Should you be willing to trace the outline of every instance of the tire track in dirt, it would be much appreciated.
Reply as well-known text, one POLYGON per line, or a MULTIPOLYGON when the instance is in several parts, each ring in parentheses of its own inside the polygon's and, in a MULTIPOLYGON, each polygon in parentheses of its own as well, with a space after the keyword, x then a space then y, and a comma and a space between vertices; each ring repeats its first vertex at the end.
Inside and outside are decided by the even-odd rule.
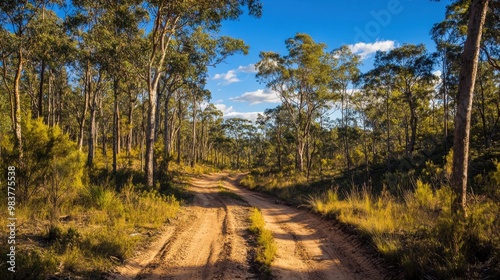
POLYGON ((251 205, 260 209, 266 222, 266 227, 273 232, 278 249, 276 257, 272 265, 273 276, 278 279, 382 279, 389 278, 377 266, 377 262, 372 259, 360 243, 330 223, 310 213, 279 204, 274 203, 272 198, 252 192, 238 186, 238 180, 241 176, 226 179, 224 186, 244 198, 251 205))
POLYGON ((260 277, 251 272, 252 260, 248 234, 250 205, 260 209, 266 222, 266 228, 272 231, 277 247, 277 255, 272 264, 272 276, 277 279, 381 279, 389 278, 377 267, 377 262, 365 252, 361 244, 329 222, 324 220, 313 214, 276 203, 270 197, 252 192, 239 186, 237 182, 238 177, 227 177, 227 174, 220 173, 203 176, 192 180, 191 187, 194 197, 192 205, 184 207, 177 221, 172 225, 167 227, 163 235, 154 242, 151 248, 119 268, 109 279, 260 279, 260 277), (223 182, 223 186, 245 199, 248 203, 241 202, 220 194, 217 185, 219 180, 223 182))
POLYGON ((140 256, 146 256, 148 260, 133 259, 117 269, 117 272, 108 279, 247 279, 253 278, 248 261, 247 242, 244 237, 248 224, 248 215, 250 208, 247 204, 222 196, 218 193, 219 189, 216 185, 219 176, 207 176, 200 179, 194 179, 191 183, 191 190, 195 195, 192 204, 183 208, 178 220, 173 226, 169 226, 164 235, 160 236, 160 241, 155 242, 156 250, 148 250, 140 256), (153 257, 147 255, 154 254, 153 257), (133 271, 130 267, 134 267, 133 271))

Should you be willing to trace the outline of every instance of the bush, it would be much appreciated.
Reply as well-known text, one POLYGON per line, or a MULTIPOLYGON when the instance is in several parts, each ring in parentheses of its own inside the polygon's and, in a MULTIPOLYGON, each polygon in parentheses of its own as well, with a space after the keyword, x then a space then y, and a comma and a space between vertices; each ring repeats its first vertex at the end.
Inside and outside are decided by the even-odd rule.
POLYGON ((107 189, 106 187, 97 185, 91 185, 84 188, 83 191, 83 197, 85 204, 91 207, 95 207, 96 209, 101 210, 116 209, 120 203, 118 199, 114 190, 107 189))
POLYGON ((241 185, 250 189, 254 189, 256 186, 256 185, 255 181, 254 176, 249 174, 249 175, 246 176, 239 182, 241 185))
MULTIPOLYGON (((50 214, 52 222, 58 218, 58 214, 61 204, 71 198, 82 185, 83 167, 83 155, 77 148, 76 143, 70 140, 67 134, 62 133, 59 127, 49 127, 43 123, 42 119, 32 120, 31 116, 27 116, 22 119, 23 140, 24 154, 22 163, 17 166, 16 174, 19 181, 18 186, 18 197, 21 203, 26 203, 36 196, 40 196, 48 200, 52 208, 50 214)), ((15 153, 12 149, 7 148, 5 152, 6 156, 13 158, 15 153)))
MULTIPOLYGON (((20 250, 16 251, 16 268, 15 273, 8 271, 5 265, 0 266, 0 279, 31 279, 35 280, 39 279, 41 280, 46 279, 57 271, 58 262, 56 257, 50 251, 35 249, 20 250)), ((6 253, 4 253, 2 249, 2 262, 6 264, 6 253)))

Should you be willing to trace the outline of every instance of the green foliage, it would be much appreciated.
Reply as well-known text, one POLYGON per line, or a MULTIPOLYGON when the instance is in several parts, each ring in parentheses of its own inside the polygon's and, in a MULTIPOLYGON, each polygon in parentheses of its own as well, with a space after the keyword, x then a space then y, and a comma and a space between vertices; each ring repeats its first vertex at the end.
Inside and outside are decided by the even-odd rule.
POLYGON ((426 207, 432 210, 436 208, 436 202, 433 190, 431 188, 430 184, 423 183, 422 181, 418 180, 417 180, 416 184, 416 188, 414 192, 414 199, 418 207, 426 207))
MULTIPOLYGON (((19 182, 18 187, 18 197, 21 202, 27 204, 32 199, 40 197, 47 199, 52 207, 50 215, 53 221, 57 218, 60 206, 65 202, 72 198, 82 186, 83 166, 83 156, 78 150, 75 143, 69 139, 69 135, 62 133, 58 126, 50 127, 45 125, 41 119, 34 120, 28 115, 22 119, 24 157, 20 166, 17 166, 17 174, 19 182)), ((14 150, 7 150, 6 153, 11 156, 14 150)), ((13 164, 5 162, 3 164, 13 164)))
MULTIPOLYGON (((354 189, 345 195, 345 199, 339 199, 335 191, 328 191, 321 195, 309 195, 307 201, 309 207, 320 214, 332 217, 343 223, 355 226, 358 231, 372 240, 378 251, 388 259, 399 264, 403 269, 406 278, 422 278, 431 277, 439 279, 449 279, 463 276, 468 271, 477 271, 489 266, 489 262, 498 263, 496 252, 500 251, 500 240, 498 233, 500 222, 498 217, 499 209, 498 205, 485 201, 477 201, 469 205, 469 215, 464 222, 458 223, 452 219, 450 208, 453 196, 450 186, 443 186, 437 190, 433 190, 429 184, 417 180, 414 191, 406 193, 402 203, 385 191, 375 197, 365 189, 361 190, 354 189)), ((489 272, 492 275, 499 275, 497 270, 489 272)))
POLYGON ((265 226, 265 222, 263 216, 259 210, 260 209, 254 208, 253 208, 249 218, 251 223, 249 230, 254 233, 259 233, 265 226))
POLYGON ((239 182, 241 185, 250 189, 254 189, 256 186, 256 184, 253 176, 249 174, 250 175, 247 175, 239 182))
POLYGON ((116 207, 123 207, 117 197, 115 191, 109 189, 105 186, 97 185, 91 185, 87 187, 84 187, 83 192, 83 199, 86 205, 90 207, 94 207, 99 210, 105 210, 112 209, 116 207))
MULTIPOLYGON (((0 278, 7 280, 22 279, 45 280, 57 270, 58 262, 56 257, 49 251, 43 249, 33 248, 23 250, 16 250, 16 267, 15 274, 7 270, 6 266, 2 266, 0 273, 0 278)), ((6 250, 2 250, 2 261, 6 263, 6 250)))

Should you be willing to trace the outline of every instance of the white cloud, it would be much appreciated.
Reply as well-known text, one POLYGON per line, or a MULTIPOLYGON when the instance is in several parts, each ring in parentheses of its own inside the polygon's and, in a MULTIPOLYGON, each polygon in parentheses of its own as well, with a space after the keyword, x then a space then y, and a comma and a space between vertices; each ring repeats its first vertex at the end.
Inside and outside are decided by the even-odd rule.
POLYGON ((250 64, 246 66, 239 66, 237 69, 238 72, 247 73, 257 73, 258 71, 255 66, 255 64, 250 64))
POLYGON ((233 83, 241 81, 237 78, 235 70, 230 70, 226 73, 222 74, 215 74, 214 78, 212 79, 217 80, 222 80, 224 81, 220 84, 227 85, 233 83))
POLYGON ((237 76, 238 73, 257 73, 257 69, 256 69, 254 64, 250 64, 246 66, 239 66, 238 68, 230 70, 228 72, 220 74, 215 74, 213 78, 213 80, 222 80, 222 82, 218 85, 227 85, 241 81, 237 76))
POLYGON ((265 89, 266 90, 260 89, 257 90, 252 92, 246 92, 240 96, 236 97, 229 98, 230 100, 240 102, 248 102, 251 104, 249 105, 254 105, 262 103, 280 103, 281 101, 277 93, 271 90, 265 89))
POLYGON ((220 103, 218 104, 214 104, 216 108, 223 112, 223 113, 224 118, 241 118, 250 120, 253 122, 257 121, 258 114, 263 114, 263 112, 238 112, 234 110, 233 106, 228 106, 224 104, 220 103))
POLYGON ((348 46, 353 53, 356 54, 360 55, 362 59, 363 59, 372 54, 378 51, 387 51, 392 50, 395 46, 395 41, 389 40, 385 40, 387 41, 379 41, 372 43, 368 43, 360 42, 353 45, 348 45, 348 46))

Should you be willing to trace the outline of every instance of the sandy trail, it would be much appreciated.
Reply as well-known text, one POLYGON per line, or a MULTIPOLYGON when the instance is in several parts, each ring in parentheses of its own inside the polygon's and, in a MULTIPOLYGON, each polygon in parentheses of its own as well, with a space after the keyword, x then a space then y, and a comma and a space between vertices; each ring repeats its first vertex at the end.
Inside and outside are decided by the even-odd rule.
POLYGON ((356 241, 331 224, 309 213, 276 203, 271 198, 239 187, 237 183, 238 177, 229 177, 223 173, 207 175, 192 179, 191 190, 195 195, 193 204, 185 208, 175 223, 167 227, 162 235, 146 250, 117 269, 108 279, 260 279, 251 268, 250 246, 247 229, 250 206, 258 207, 263 213, 267 228, 273 232, 278 250, 271 269, 273 278, 281 279, 385 279, 385 275, 376 267, 376 263, 356 241), (248 204, 219 194, 218 182, 222 182, 223 186, 246 200, 248 204))

